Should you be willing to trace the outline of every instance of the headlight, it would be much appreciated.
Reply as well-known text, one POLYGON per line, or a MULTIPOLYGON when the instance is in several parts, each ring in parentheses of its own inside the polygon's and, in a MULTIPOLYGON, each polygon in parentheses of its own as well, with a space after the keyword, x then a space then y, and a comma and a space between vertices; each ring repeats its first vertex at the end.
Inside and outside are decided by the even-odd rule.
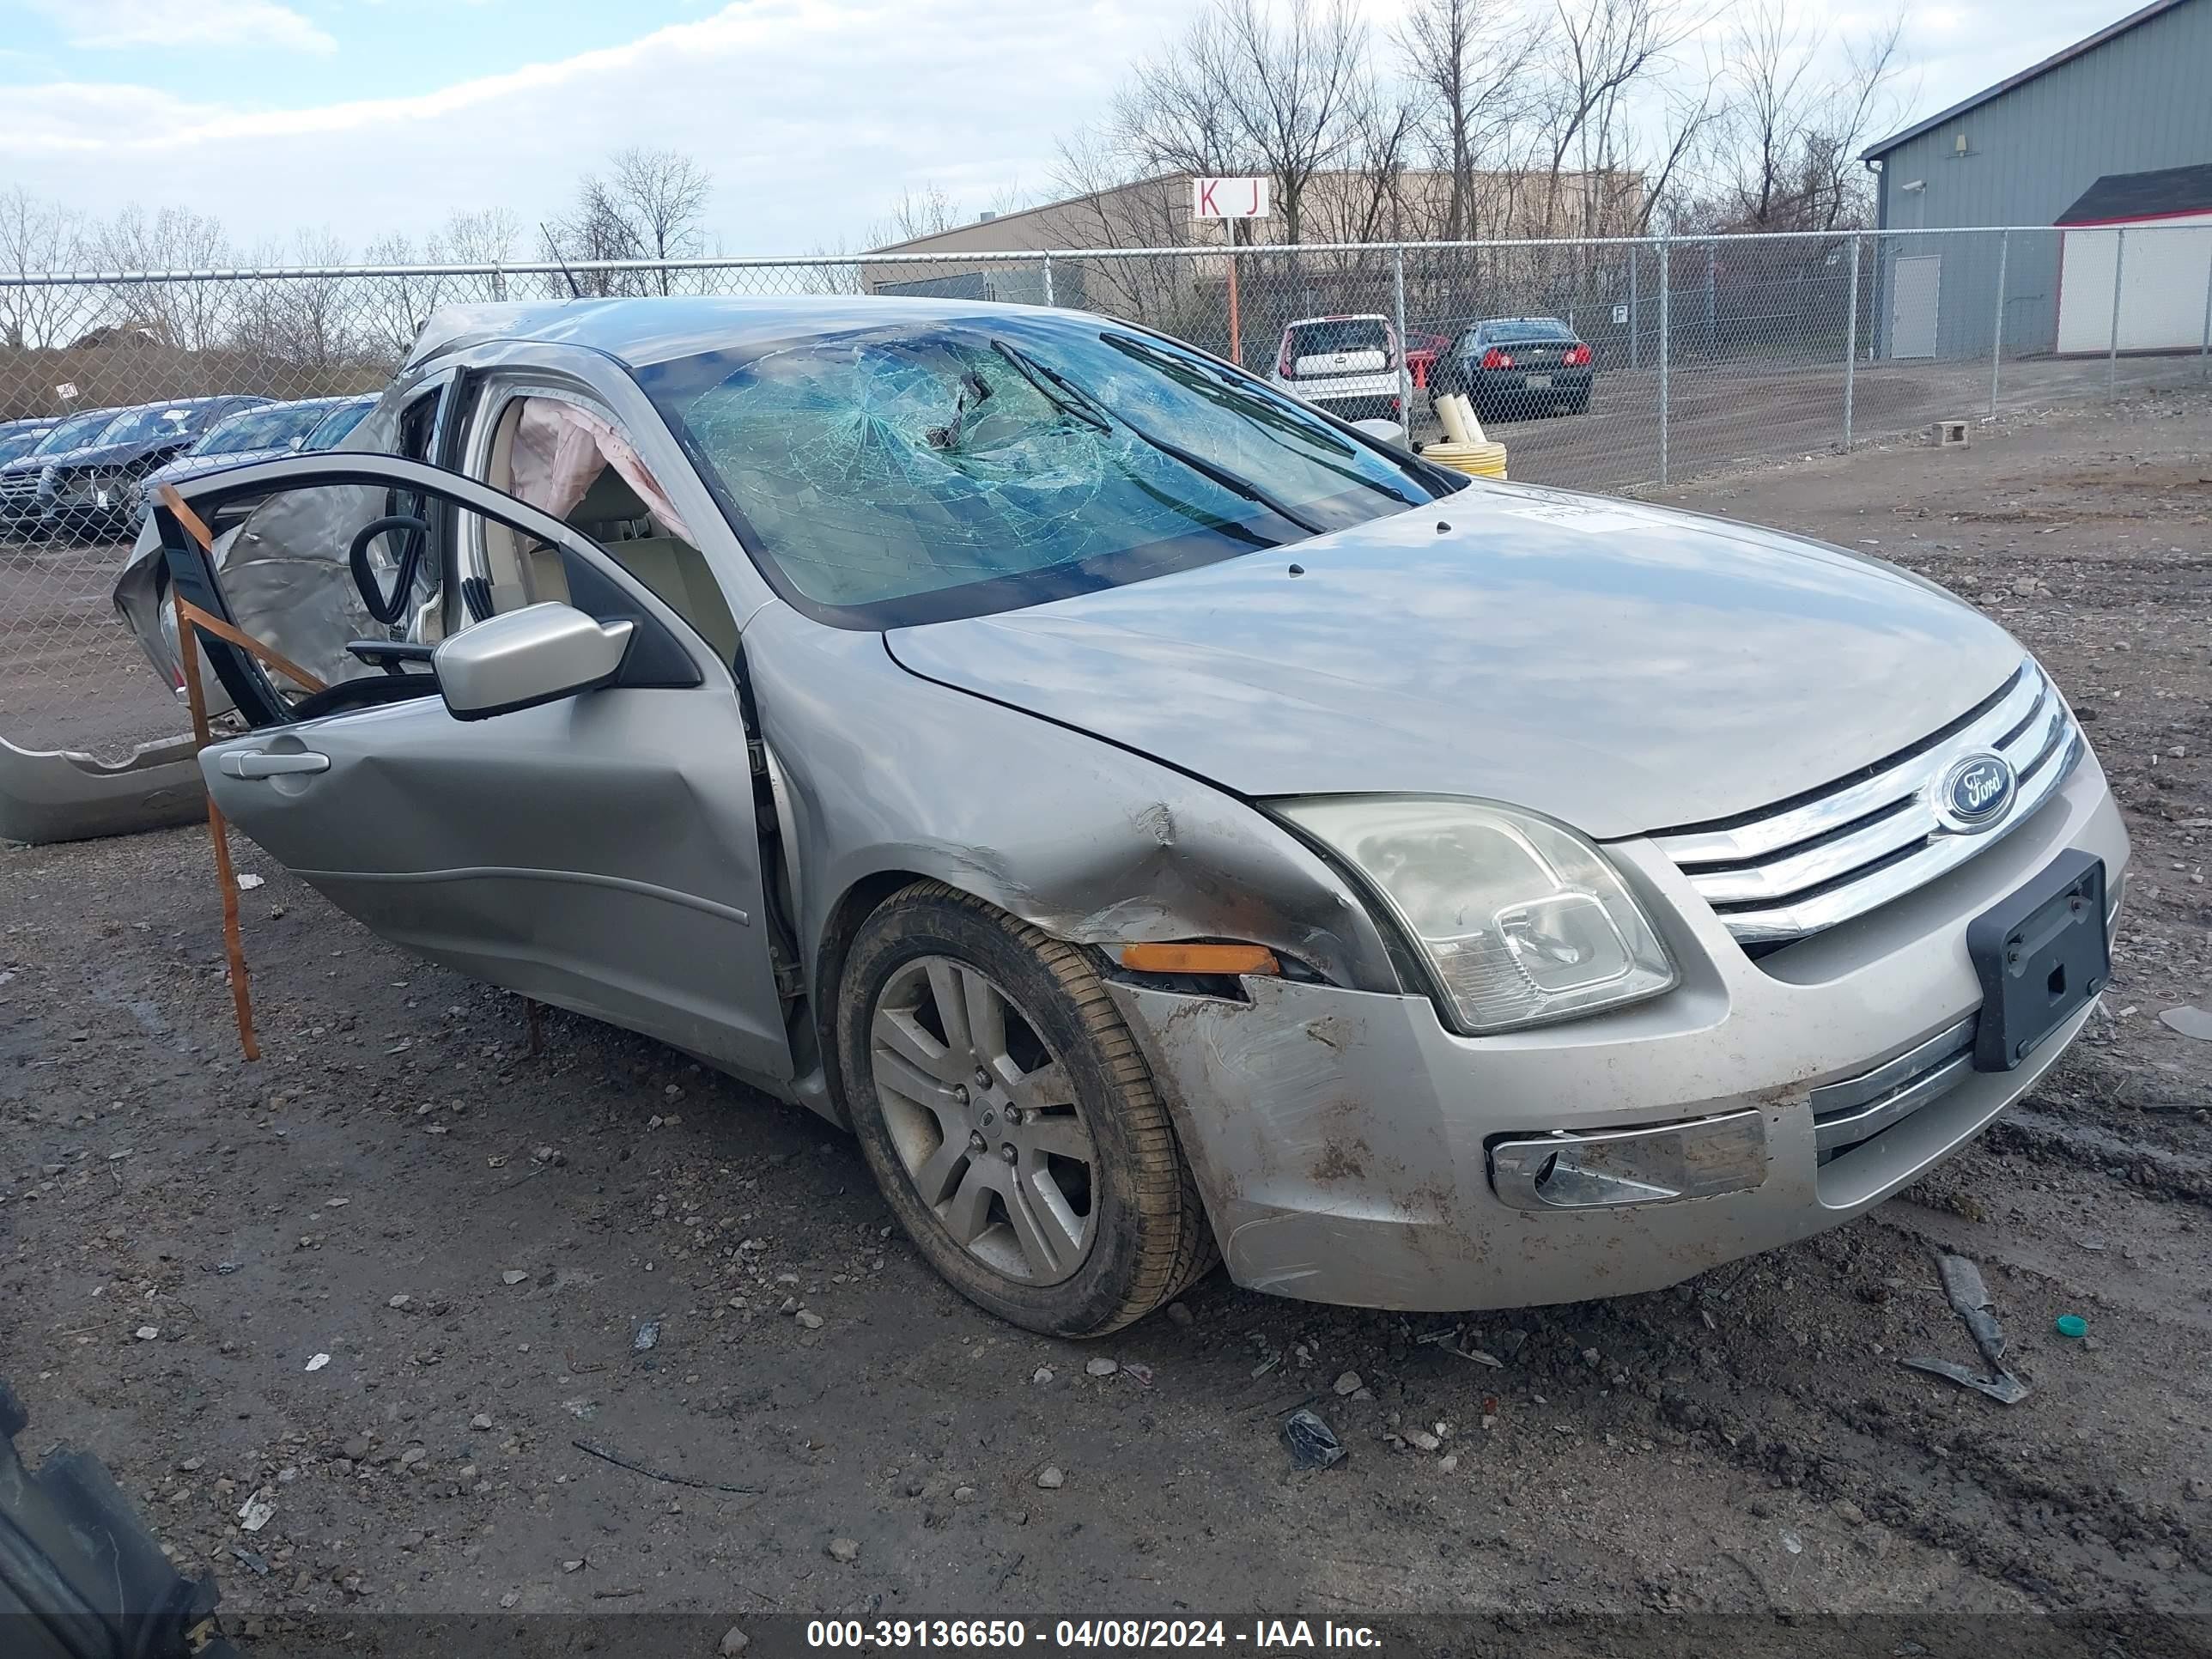
POLYGON ((1419 797, 1338 797, 1275 802, 1274 810, 1339 854, 1370 882, 1426 954, 1464 1030, 1486 1034, 1554 1021, 1655 996, 1675 985, 1677 972, 1650 923, 1601 853, 1581 837, 1549 821, 1500 806, 1453 799, 1419 797))

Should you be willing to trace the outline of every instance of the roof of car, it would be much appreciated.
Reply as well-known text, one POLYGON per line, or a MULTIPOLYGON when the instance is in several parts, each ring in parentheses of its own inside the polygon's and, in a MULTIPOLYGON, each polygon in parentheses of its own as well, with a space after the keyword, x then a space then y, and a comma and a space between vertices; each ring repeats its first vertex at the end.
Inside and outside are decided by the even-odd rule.
POLYGON ((963 319, 1070 314, 1033 306, 940 297, 819 296, 684 296, 478 303, 441 307, 427 319, 408 357, 410 364, 482 343, 498 340, 532 340, 594 349, 631 366, 643 366, 713 350, 757 347, 792 338, 899 322, 921 325, 963 319))

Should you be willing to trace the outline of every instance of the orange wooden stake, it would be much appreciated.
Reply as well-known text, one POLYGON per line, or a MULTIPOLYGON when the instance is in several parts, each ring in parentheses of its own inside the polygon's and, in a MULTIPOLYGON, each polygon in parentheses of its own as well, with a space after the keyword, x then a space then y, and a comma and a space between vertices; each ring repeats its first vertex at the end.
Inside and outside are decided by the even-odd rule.
MULTIPOLYGON (((208 819, 221 896, 225 944, 236 1020, 244 1055, 250 1061, 261 1058, 255 1036, 246 965, 243 951, 234 877, 228 848, 227 824, 211 791, 207 795, 208 819)), ((204 750, 212 740, 200 679, 195 619, 204 612, 175 598, 180 665, 186 687, 197 749, 204 750)))
MULTIPOLYGON (((221 896, 225 944, 236 1020, 244 1056, 257 1062, 260 1056, 254 1030, 247 969, 243 951, 235 879, 228 847, 227 824, 211 791, 207 797, 208 818, 221 896)), ((198 629, 204 626, 246 649, 253 644, 238 631, 182 599, 173 589, 172 599, 176 617, 180 670, 185 684, 197 749, 204 750, 213 740, 200 677, 198 629)), ((160 500, 209 554, 213 555, 213 537, 207 526, 168 484, 159 489, 160 500)), ((296 669, 280 663, 286 672, 299 678, 296 669)), ((309 689, 320 689, 317 681, 309 689)))

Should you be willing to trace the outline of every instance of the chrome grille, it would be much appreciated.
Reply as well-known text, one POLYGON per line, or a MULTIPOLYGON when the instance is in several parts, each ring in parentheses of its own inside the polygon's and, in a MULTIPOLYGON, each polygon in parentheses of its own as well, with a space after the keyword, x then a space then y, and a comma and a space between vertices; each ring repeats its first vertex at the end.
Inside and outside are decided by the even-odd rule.
POLYGON ((1903 1119, 1960 1083, 1971 1071, 1977 1018, 1972 1016, 1863 1075, 1811 1090, 1810 1103, 1814 1117, 1817 1152, 1826 1152, 1861 1143, 1903 1119))
POLYGON ((37 497, 38 475, 35 471, 0 475, 0 501, 12 507, 23 507, 31 504, 37 497))
POLYGON ((1856 778, 1740 820, 1659 833, 1655 838, 1738 940, 1747 945, 1787 943, 1871 911, 1954 868, 2027 819, 2054 793, 2084 752, 2084 739, 2056 689, 2030 659, 1991 697, 1944 732, 1856 778), (1956 828, 1938 811, 1936 795, 1950 768, 1966 756, 1994 751, 2011 764, 2016 781, 2014 799, 1994 823, 1969 829, 1956 828))

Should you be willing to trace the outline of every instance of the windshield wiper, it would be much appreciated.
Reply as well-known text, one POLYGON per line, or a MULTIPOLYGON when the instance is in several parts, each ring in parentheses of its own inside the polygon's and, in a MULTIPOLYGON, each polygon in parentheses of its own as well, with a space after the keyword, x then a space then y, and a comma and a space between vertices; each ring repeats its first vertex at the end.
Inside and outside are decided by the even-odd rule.
POLYGON ((1150 433, 1119 412, 1109 410, 1054 370, 1000 339, 993 341, 994 348, 1058 407, 1104 432, 1117 424, 1140 442, 1314 536, 1323 533, 1322 526, 1294 510, 1249 481, 1178 444, 1150 433), (1048 381, 1056 391, 1048 389, 1041 381, 1048 381))
POLYGON ((1307 450, 1293 447, 1282 435, 1288 424, 1261 412, 1256 399, 1216 373, 1206 371, 1208 384, 1199 385, 1193 371, 1159 353, 1115 337, 1105 337, 1109 346, 1142 362, 1220 409, 1240 415, 1261 428, 1272 441, 1306 462, 1337 474, 1370 490, 1409 507, 1423 504, 1392 485, 1307 450))
POLYGON ((1111 422, 1091 401, 1047 366, 1035 362, 1002 340, 993 340, 993 348, 1032 386, 1045 399, 1063 412, 1103 433, 1111 431, 1111 422))

